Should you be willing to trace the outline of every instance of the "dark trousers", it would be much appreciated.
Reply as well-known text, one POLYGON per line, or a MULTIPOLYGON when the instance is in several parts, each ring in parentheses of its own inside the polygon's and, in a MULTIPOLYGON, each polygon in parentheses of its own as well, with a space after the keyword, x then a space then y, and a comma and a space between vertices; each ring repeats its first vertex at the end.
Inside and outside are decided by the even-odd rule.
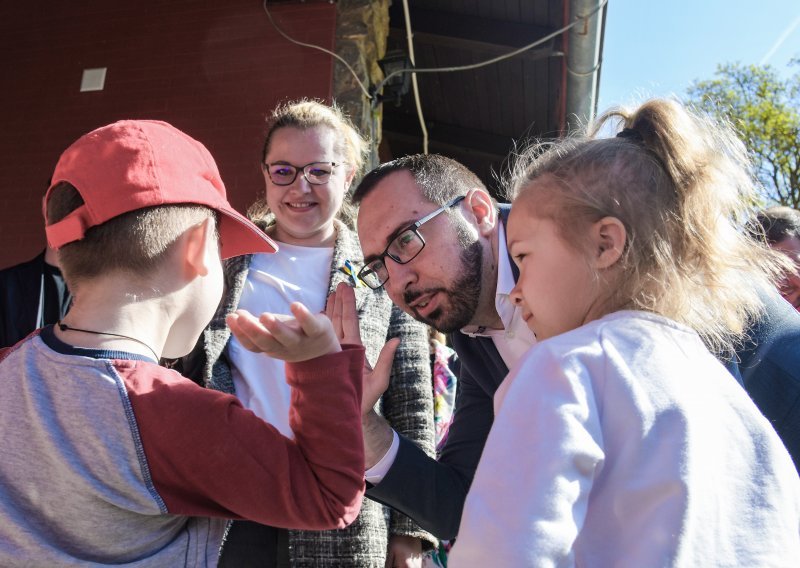
POLYGON ((271 527, 248 521, 235 521, 228 532, 222 547, 219 568, 289 568, 288 545, 288 530, 271 527))

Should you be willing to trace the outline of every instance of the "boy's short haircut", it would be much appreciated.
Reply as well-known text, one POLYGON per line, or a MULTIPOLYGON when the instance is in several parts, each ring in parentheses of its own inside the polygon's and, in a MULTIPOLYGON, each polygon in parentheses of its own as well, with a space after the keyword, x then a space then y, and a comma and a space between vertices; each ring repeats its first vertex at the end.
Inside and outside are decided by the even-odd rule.
MULTIPOLYGON (((169 256, 167 252, 175 241, 189 228, 213 217, 218 225, 218 220, 214 211, 207 207, 198 205, 165 205, 136 210, 122 214, 100 225, 88 229, 82 239, 67 244, 59 249, 59 264, 71 289, 76 289, 80 282, 116 270, 129 272, 134 275, 146 276, 160 266, 169 256)), ((85 203, 77 189, 67 182, 62 182, 53 188, 47 204, 47 221, 51 224, 56 223, 85 203)))
POLYGON ((258 252, 275 252, 278 246, 259 229, 230 206, 215 162, 204 145, 164 122, 156 121, 128 120, 102 127, 81 137, 62 154, 56 166, 43 204, 48 242, 53 249, 61 249, 61 262, 68 279, 90 277, 112 269, 125 269, 136 273, 154 268, 172 243, 187 229, 216 213, 223 258, 258 252))

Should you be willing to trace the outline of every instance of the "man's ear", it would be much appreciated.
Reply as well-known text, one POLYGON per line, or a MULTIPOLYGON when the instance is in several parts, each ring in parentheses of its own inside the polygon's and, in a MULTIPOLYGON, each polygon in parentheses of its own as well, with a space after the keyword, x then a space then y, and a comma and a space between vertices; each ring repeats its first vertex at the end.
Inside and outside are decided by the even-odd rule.
POLYGON ((215 236, 216 223, 214 218, 209 218, 191 227, 182 235, 183 262, 187 277, 204 276, 209 273, 211 264, 214 260, 213 255, 219 255, 217 240, 215 236))
POLYGON ((468 191, 465 197, 464 202, 471 212, 473 216, 478 229, 482 236, 489 236, 495 228, 497 221, 497 212, 493 201, 490 195, 484 190, 480 188, 473 188, 468 191))
POLYGON ((624 225, 618 218, 609 216, 601 219, 593 224, 590 230, 595 252, 594 265, 596 269, 604 269, 609 268, 615 264, 621 257, 626 243, 627 233, 624 225))

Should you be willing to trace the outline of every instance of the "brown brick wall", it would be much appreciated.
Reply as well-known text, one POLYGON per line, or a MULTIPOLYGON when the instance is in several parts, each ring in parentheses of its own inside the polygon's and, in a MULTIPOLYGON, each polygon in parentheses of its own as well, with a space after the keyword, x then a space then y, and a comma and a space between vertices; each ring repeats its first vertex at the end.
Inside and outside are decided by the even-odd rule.
MULTIPOLYGON (((20 262, 37 254, 45 246, 39 204, 59 153, 77 137, 96 127, 124 118, 164 119, 205 143, 217 160, 233 206, 243 211, 263 189, 258 163, 265 114, 280 100, 302 96, 330 98, 333 67, 329 55, 288 43, 271 27, 259 0, 144 0, 124 3, 105 0, 46 1, 8 2, 0 22, 0 168, 0 268, 20 262), (104 91, 79 93, 83 68, 108 67, 104 91)), ((269 4, 274 17, 286 32, 300 40, 334 49, 336 5, 322 1, 269 4)))

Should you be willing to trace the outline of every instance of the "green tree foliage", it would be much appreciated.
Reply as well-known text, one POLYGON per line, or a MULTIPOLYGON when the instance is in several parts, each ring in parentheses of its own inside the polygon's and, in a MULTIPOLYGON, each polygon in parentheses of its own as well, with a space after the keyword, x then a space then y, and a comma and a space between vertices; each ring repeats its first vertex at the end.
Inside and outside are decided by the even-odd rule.
MULTIPOLYGON (((783 80, 771 66, 727 64, 719 66, 713 79, 695 82, 688 90, 689 102, 699 108, 713 115, 727 120, 735 127, 751 154, 754 164, 755 174, 764 187, 766 200, 800 209, 800 71, 783 80)), ((790 65, 800 67, 800 59, 795 59, 790 65)))

